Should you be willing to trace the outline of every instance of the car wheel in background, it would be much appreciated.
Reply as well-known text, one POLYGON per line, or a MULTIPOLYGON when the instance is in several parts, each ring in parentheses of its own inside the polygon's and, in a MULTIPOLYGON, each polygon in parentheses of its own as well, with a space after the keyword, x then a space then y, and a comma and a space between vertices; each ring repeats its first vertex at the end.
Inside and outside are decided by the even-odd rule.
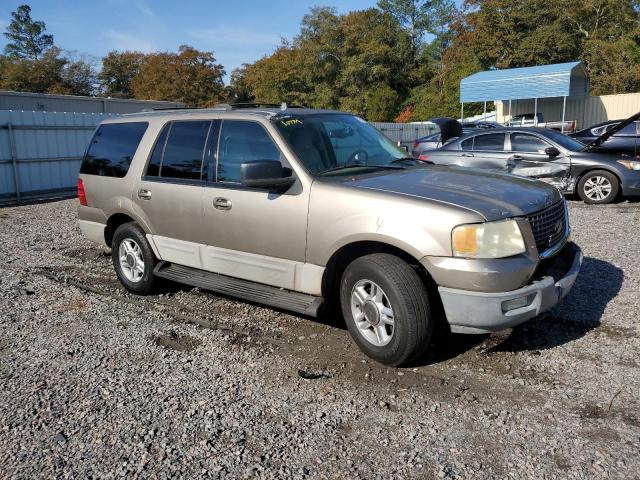
POLYGON ((617 177, 613 174, 607 171, 601 170, 595 170, 587 173, 581 178, 578 184, 578 194, 585 203, 590 204, 605 204, 613 202, 618 194, 620 185, 617 177))
POLYGON ((141 295, 149 294, 154 286, 155 278, 153 274, 153 270, 157 262, 154 254, 141 227, 135 223, 131 222, 122 225, 117 228, 113 236, 112 247, 112 259, 118 279, 128 291, 141 295))
POLYGON ((340 284, 340 299, 343 316, 352 337, 361 350, 376 361, 387 365, 398 366, 408 362, 422 354, 428 345, 433 333, 433 324, 427 291, 421 279, 414 269, 401 259, 392 255, 379 253, 367 255, 354 260, 345 270, 340 284))

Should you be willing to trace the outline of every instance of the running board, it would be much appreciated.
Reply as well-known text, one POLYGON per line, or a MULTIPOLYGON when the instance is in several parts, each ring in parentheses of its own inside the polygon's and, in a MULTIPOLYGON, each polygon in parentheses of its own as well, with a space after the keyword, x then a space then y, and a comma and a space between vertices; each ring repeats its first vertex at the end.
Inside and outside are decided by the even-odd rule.
POLYGON ((323 298, 244 280, 185 266, 170 263, 163 261, 154 268, 154 275, 158 277, 204 289, 264 305, 315 317, 318 315, 318 309, 323 302, 323 298))

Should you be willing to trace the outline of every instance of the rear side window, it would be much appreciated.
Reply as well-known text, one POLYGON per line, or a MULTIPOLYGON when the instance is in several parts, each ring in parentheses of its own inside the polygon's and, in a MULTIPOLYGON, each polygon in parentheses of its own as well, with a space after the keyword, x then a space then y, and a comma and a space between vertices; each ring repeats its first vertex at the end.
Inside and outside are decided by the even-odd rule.
POLYGON ((461 149, 467 151, 473 150, 473 137, 471 137, 461 142, 461 149))
POLYGON ((176 121, 168 124, 164 127, 157 139, 146 172, 146 176, 150 176, 179 179, 198 180, 202 179, 203 162, 205 147, 212 121, 176 121))
POLYGON ((139 144, 148 126, 148 122, 128 122, 126 123, 114 123, 101 125, 92 139, 86 155, 81 166, 80 173, 85 174, 123 178, 126 175, 139 144))
POLYGON ((501 134, 493 134, 479 135, 474 137, 474 144, 473 149, 477 151, 504 151, 504 134, 500 133, 501 134))

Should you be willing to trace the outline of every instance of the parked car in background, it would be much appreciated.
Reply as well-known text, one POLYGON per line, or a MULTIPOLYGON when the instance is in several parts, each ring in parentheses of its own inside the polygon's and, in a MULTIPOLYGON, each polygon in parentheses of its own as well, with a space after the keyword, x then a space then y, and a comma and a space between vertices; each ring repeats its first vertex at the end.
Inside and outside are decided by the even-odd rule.
POLYGON ((580 131, 570 134, 570 136, 586 144, 592 144, 597 141, 597 149, 616 153, 625 153, 636 157, 640 156, 640 112, 624 120, 618 120, 601 123, 580 131))
POLYGON ((508 127, 533 127, 546 128, 564 132, 565 133, 575 131, 577 123, 575 120, 569 121, 563 121, 545 122, 542 113, 538 112, 537 114, 532 113, 522 114, 514 116, 504 124, 508 127))
MULTIPOLYGON (((413 143, 411 153, 415 158, 419 158, 424 152, 436 149, 442 146, 441 135, 441 131, 416 139, 413 143)), ((475 121, 473 122, 464 122, 461 124, 462 128, 462 134, 472 133, 473 131, 478 130, 497 128, 501 127, 501 125, 495 122, 483 121, 475 121)), ((428 120, 440 126, 442 118, 428 120)), ((455 137, 449 136, 447 141, 451 141, 455 137)))
MULTIPOLYGON (((441 135, 441 131, 427 136, 416 139, 413 143, 411 152, 414 157, 421 159, 420 156, 425 152, 431 151, 441 147, 442 146, 441 135)), ((472 133, 478 129, 472 128, 463 128, 463 134, 472 133)), ((453 140, 451 137, 449 141, 453 140)))
POLYGON ((600 204, 610 203, 620 194, 627 196, 640 196, 640 161, 630 156, 609 153, 601 151, 553 130, 540 128, 504 128, 467 134, 455 139, 436 150, 425 153, 421 159, 437 164, 462 166, 504 172, 545 181, 555 186, 565 193, 577 193, 585 203, 600 204))
POLYGON ((477 120, 479 121, 466 121, 468 122, 463 121, 461 124, 463 128, 489 129, 494 128, 499 128, 503 126, 498 123, 491 121, 477 120))
POLYGON ((428 165, 409 157, 366 121, 347 113, 282 107, 238 108, 228 105, 210 109, 129 114, 103 121, 94 135, 81 166, 78 184, 80 230, 90 239, 111 249, 116 276, 127 290, 137 294, 150 293, 159 277, 304 314, 317 315, 325 301, 339 305, 353 340, 367 355, 385 364, 399 365, 410 361, 428 348, 437 321, 447 322, 453 332, 488 333, 517 325, 556 305, 572 288, 583 260, 581 251, 571 240, 566 204, 557 189, 543 183, 511 176, 428 165))

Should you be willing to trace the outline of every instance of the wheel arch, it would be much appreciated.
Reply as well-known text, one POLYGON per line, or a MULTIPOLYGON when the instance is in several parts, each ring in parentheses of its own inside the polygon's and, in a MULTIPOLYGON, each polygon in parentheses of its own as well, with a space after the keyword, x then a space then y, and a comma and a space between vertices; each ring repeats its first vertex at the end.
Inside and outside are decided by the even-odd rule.
POLYGON ((133 222, 140 224, 136 219, 125 213, 119 212, 113 214, 108 218, 106 226, 104 230, 104 235, 106 244, 110 247, 112 243, 113 236, 118 227, 126 223, 133 222))
POLYGON ((384 242, 373 240, 362 240, 352 242, 342 246, 332 254, 327 263, 323 274, 321 287, 322 295, 326 298, 333 298, 339 291, 339 284, 345 269, 353 260, 366 255, 374 253, 387 253, 398 257, 406 262, 419 273, 426 287, 430 289, 435 287, 435 283, 424 266, 420 263, 419 259, 399 247, 384 242))

